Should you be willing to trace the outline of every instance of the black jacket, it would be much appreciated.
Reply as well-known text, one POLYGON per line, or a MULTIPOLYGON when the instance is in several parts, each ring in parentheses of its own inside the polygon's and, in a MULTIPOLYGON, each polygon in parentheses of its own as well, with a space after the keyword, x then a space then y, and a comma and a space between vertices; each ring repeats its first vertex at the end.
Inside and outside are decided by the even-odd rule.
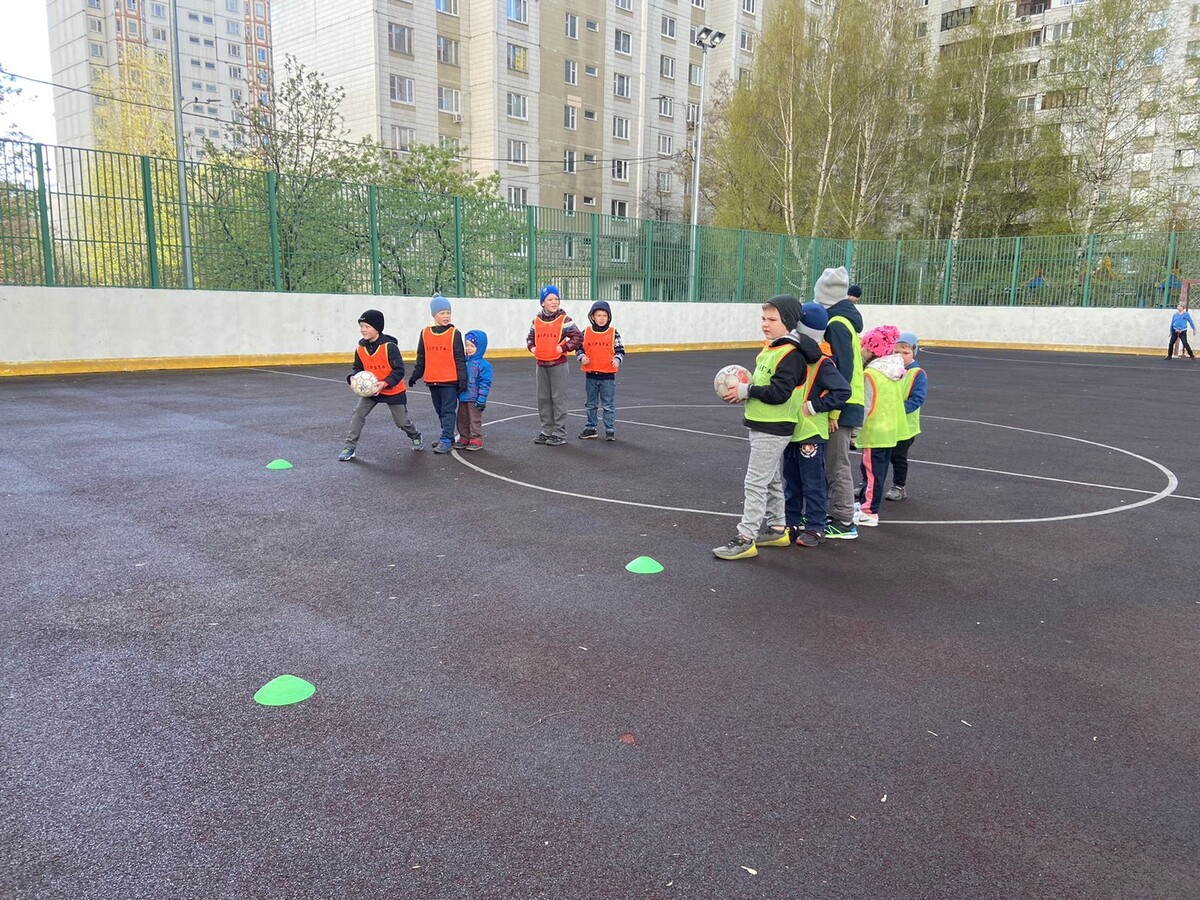
MULTIPOLYGON (((833 323, 828 326, 825 332, 825 339, 832 351, 834 361, 839 371, 849 384, 852 380, 854 369, 854 341, 858 339, 841 323, 833 323)), ((852 323, 857 334, 861 336, 863 329, 863 321, 861 315, 853 302, 845 298, 827 309, 829 320, 839 315, 852 323)), ((843 407, 838 419, 839 426, 852 427, 861 427, 865 420, 863 404, 847 404, 843 407)))
MULTIPOLYGON (((395 337, 387 334, 381 334, 376 341, 360 340, 358 345, 366 349, 367 355, 374 354, 382 343, 387 347, 387 358, 392 371, 384 381, 385 387, 393 387, 404 379, 405 365, 395 337)), ((406 404, 407 400, 405 392, 392 395, 377 395, 371 399, 388 404, 406 404)), ((365 370, 357 351, 354 356, 352 371, 346 376, 347 384, 356 373, 365 370)))
MULTIPOLYGON (((806 380, 808 364, 817 362, 822 356, 819 345, 809 337, 793 331, 771 342, 770 347, 778 347, 789 343, 797 346, 797 352, 790 353, 783 357, 769 383, 761 386, 751 385, 748 390, 748 397, 773 405, 785 403, 791 399, 793 391, 806 380)), ((744 418, 743 422, 746 427, 763 433, 790 436, 794 430, 796 422, 763 422, 744 418)))
MULTIPOLYGON (((453 342, 453 355, 456 367, 457 379, 456 388, 460 393, 466 390, 468 382, 465 348, 462 332, 456 330, 453 342)), ((422 330, 418 343, 414 368, 408 383, 410 387, 423 377, 425 367, 424 350, 424 330, 422 330)), ((442 334, 446 329, 455 327, 451 324, 446 326, 432 325, 431 329, 434 334, 442 334)))

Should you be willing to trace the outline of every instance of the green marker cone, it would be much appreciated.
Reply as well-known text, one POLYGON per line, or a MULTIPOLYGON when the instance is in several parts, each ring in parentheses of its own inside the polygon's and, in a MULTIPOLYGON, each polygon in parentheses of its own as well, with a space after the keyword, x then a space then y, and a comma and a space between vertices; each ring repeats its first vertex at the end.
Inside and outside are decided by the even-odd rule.
POLYGON ((285 674, 276 677, 261 687, 254 695, 254 700, 258 703, 265 706, 282 706, 296 703, 306 700, 314 694, 316 688, 312 683, 293 675, 285 674))
POLYGON ((647 556, 639 556, 626 565, 626 570, 636 574, 656 574, 661 572, 665 569, 661 564, 652 558, 647 556))
POLYGON ((286 460, 280 458, 274 460, 265 467, 272 470, 284 470, 293 468, 292 464, 286 460))

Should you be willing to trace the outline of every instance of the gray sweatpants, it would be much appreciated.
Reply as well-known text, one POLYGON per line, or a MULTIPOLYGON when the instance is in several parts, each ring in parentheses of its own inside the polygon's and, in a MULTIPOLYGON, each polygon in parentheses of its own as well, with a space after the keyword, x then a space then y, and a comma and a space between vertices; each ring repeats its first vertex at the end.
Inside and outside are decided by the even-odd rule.
POLYGON ((784 527, 785 523, 784 498, 781 471, 782 456, 790 441, 790 435, 772 435, 750 429, 749 433, 750 453, 744 485, 744 502, 743 517, 738 526, 739 535, 754 541, 763 525, 784 527))
MULTIPOLYGON (((352 415, 349 432, 345 441, 345 446, 351 448, 356 447, 367 416, 381 401, 371 397, 363 397, 359 401, 352 415)), ((386 404, 396 425, 408 435, 410 439, 417 439, 421 437, 420 433, 416 426, 412 424, 407 415, 407 404, 386 404)))
POLYGON ((565 438, 568 409, 567 392, 568 364, 563 364, 552 366, 537 366, 537 402, 542 434, 565 438))
POLYGON ((840 427, 835 431, 831 431, 826 447, 825 464, 828 514, 835 521, 844 525, 852 523, 854 519, 854 481, 850 458, 851 443, 861 430, 857 427, 840 427))

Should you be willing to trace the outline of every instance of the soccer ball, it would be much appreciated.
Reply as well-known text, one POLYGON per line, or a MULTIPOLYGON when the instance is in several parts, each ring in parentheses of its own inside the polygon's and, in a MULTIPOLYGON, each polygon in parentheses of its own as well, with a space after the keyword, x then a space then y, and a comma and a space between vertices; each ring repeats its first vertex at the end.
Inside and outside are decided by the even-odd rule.
POLYGON ((369 397, 374 395, 379 382, 374 374, 364 370, 354 374, 350 381, 350 385, 353 391, 358 395, 364 397, 369 397))
POLYGON ((748 384, 750 380, 750 373, 745 367, 738 365, 731 365, 723 368, 717 373, 714 379, 714 390, 719 398, 724 399, 725 393, 731 388, 739 384, 748 384))

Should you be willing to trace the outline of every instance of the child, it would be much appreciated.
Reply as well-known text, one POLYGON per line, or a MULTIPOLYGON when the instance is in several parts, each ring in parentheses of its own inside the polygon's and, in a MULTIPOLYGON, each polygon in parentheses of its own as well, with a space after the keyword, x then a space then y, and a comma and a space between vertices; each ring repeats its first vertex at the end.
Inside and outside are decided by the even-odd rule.
POLYGON ((905 364, 905 371, 901 384, 901 395, 903 399, 905 417, 901 422, 896 446, 893 451, 891 461, 893 476, 893 485, 885 495, 885 500, 900 501, 907 498, 906 486, 908 467, 908 452, 920 430, 920 409, 925 401, 927 393, 927 376, 923 369, 914 362, 918 349, 917 334, 910 332, 901 332, 894 351, 900 355, 905 364))
MULTIPOLYGON (((841 408, 851 395, 850 385, 838 370, 831 357, 822 353, 821 358, 808 366, 805 381, 792 393, 797 422, 783 455, 782 472, 784 484, 785 514, 789 539, 798 545, 808 547, 818 546, 826 540, 827 514, 825 467, 825 446, 829 436, 829 413, 841 408)), ((824 331, 828 316, 821 304, 805 303, 801 317, 801 326, 819 333, 824 331)))
POLYGON ((493 371, 490 362, 484 359, 488 340, 486 333, 479 330, 473 330, 466 333, 464 343, 467 360, 467 388, 458 396, 457 424, 459 437, 452 447, 469 451, 483 450, 482 433, 482 416, 493 379, 493 371))
POLYGON ((410 388, 423 377, 430 391, 432 402, 440 423, 440 436, 433 452, 440 454, 449 453, 452 448, 459 394, 467 389, 466 355, 462 336, 451 323, 451 302, 439 294, 433 297, 430 304, 433 321, 422 330, 418 343, 416 361, 408 383, 410 388))
POLYGON ((553 285, 545 285, 540 292, 541 311, 534 319, 527 336, 527 348, 535 355, 537 380, 537 400, 541 429, 533 443, 550 446, 563 446, 566 442, 567 394, 567 353, 577 351, 582 343, 582 333, 560 307, 561 301, 558 289, 553 285))
POLYGON ((793 392, 805 381, 808 363, 818 361, 822 355, 815 341, 794 331, 802 314, 801 303, 792 295, 779 295, 762 305, 761 330, 767 342, 757 358, 750 382, 730 388, 723 398, 730 403, 746 400, 744 423, 749 430, 750 454, 744 484, 744 509, 736 538, 711 551, 718 559, 732 560, 757 557, 757 546, 785 546, 792 543, 785 527, 784 500, 780 470, 781 458, 796 426, 796 412, 792 400, 793 392))
POLYGON ((854 482, 850 458, 850 446, 864 420, 863 393, 864 388, 863 369, 859 337, 863 330, 863 321, 850 292, 847 270, 843 267, 825 269, 814 287, 814 300, 826 308, 829 318, 824 339, 832 351, 833 361, 845 380, 851 385, 851 396, 842 409, 833 411, 829 418, 830 435, 825 452, 829 520, 826 533, 827 538, 850 540, 857 538, 857 529, 854 523, 854 482))
POLYGON ((361 397, 353 413, 344 448, 338 456, 339 461, 352 461, 355 457, 356 447, 367 416, 379 402, 386 404, 397 427, 404 431, 410 439, 414 450, 421 450, 424 446, 420 432, 407 416, 407 402, 403 360, 395 337, 383 334, 384 316, 380 310, 368 309, 358 318, 361 337, 354 357, 352 370, 346 378, 348 384, 356 373, 366 370, 374 374, 380 383, 374 396, 361 397))
POLYGON ((597 439, 597 409, 602 405, 606 441, 615 441, 615 378, 624 356, 624 347, 620 335, 612 325, 611 309, 607 302, 600 300, 593 304, 588 315, 589 324, 583 331, 582 344, 576 355, 585 374, 586 404, 586 423, 579 436, 580 440, 597 439))
POLYGON ((861 468, 863 481, 857 497, 861 508, 855 512, 855 525, 873 527, 879 525, 879 510, 891 456, 904 415, 900 383, 904 373, 903 359, 892 351, 900 333, 894 326, 886 325, 875 328, 863 335, 861 347, 864 364, 864 423, 855 443, 862 452, 861 468))
MULTIPOLYGON (((1185 304, 1181 301, 1177 307, 1177 311, 1172 315, 1171 332, 1166 358, 1171 359, 1174 354, 1174 349, 1177 341, 1181 342, 1182 348, 1194 361, 1195 355, 1187 340, 1187 329, 1190 325, 1193 335, 1196 335, 1196 327, 1185 304)), ((1182 358, 1182 351, 1179 357, 1182 358)))

